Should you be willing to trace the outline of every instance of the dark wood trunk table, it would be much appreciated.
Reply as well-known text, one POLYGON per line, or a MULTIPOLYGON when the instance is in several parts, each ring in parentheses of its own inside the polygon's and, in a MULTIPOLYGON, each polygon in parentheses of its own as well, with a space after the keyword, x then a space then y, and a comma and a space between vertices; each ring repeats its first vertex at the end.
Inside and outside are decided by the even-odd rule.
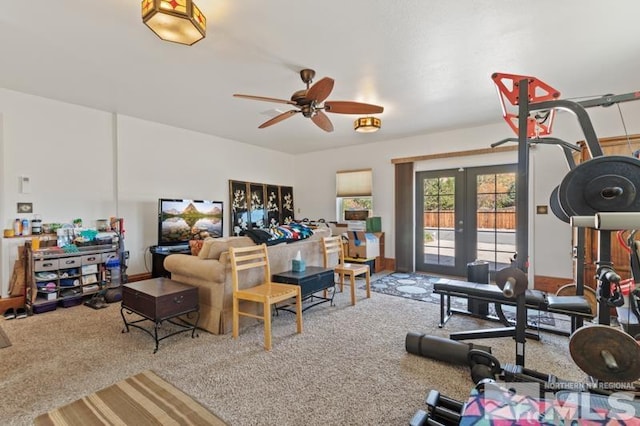
POLYGON ((124 328, 122 332, 129 332, 129 327, 135 327, 144 331, 153 337, 155 341, 155 348, 154 353, 158 352, 159 341, 182 332, 191 331, 192 338, 196 336, 195 332, 199 318, 198 292, 196 287, 180 283, 163 277, 125 284, 123 288, 121 310, 121 315, 124 322, 124 328), (161 337, 158 332, 161 324, 166 321, 180 328, 161 337), (182 320, 178 322, 173 320, 183 315, 188 316, 195 313, 196 317, 193 324, 182 320), (144 318, 131 321, 126 320, 125 311, 129 314, 134 313, 144 318), (153 325, 153 331, 138 324, 145 321, 151 321, 153 325))
MULTIPOLYGON (((319 304, 327 302, 332 303, 335 291, 331 290, 331 297, 325 297, 316 295, 315 293, 333 288, 335 284, 333 269, 313 266, 307 266, 305 271, 288 271, 277 273, 272 275, 272 282, 300 285, 304 305, 306 301, 306 306, 303 306, 303 311, 319 304)), ((276 310, 282 310, 293 311, 286 306, 276 306, 276 310)))

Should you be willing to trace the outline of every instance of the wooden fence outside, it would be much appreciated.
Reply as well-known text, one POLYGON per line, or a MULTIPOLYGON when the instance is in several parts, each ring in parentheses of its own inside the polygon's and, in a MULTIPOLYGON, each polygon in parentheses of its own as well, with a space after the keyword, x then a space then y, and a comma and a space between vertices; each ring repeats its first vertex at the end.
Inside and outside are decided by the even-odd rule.
MULTIPOLYGON (((516 215, 514 210, 505 211, 477 212, 477 229, 511 229, 515 230, 516 226, 516 215)), ((442 211, 424 212, 424 226, 432 228, 454 228, 454 211, 442 211)))

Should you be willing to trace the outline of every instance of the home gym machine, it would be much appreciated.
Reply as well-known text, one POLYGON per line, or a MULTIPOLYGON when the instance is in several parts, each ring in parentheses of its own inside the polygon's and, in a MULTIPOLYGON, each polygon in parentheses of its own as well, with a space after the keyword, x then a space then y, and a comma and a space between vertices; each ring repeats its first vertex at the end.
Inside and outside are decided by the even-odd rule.
MULTIPOLYGON (((471 367, 471 379, 476 385, 466 402, 456 400, 431 389, 425 400, 426 410, 418 410, 410 421, 410 425, 446 425, 469 424, 485 420, 506 421, 515 424, 525 421, 546 425, 567 424, 589 420, 604 424, 637 424, 640 413, 640 383, 632 383, 640 378, 640 345, 636 339, 640 320, 640 289, 629 290, 628 300, 624 301, 619 289, 620 277, 610 265, 601 265, 597 274, 600 287, 617 287, 607 305, 617 306, 619 319, 627 312, 627 323, 621 323, 624 330, 606 325, 593 325, 582 327, 571 335, 569 347, 572 359, 590 378, 584 383, 567 381, 514 364, 502 365, 491 353, 490 349, 431 336, 408 334, 405 345, 408 352, 471 367)), ((592 217, 572 217, 572 223, 604 231, 640 227, 640 212, 627 213, 599 213, 592 217)), ((634 241, 635 230, 630 233, 628 241, 633 284, 640 282, 640 241, 634 241)), ((511 271, 504 286, 506 292, 519 291, 518 276, 511 271)))
MULTIPOLYGON (((500 73, 494 73, 491 77, 499 92, 504 119, 518 135, 518 178, 527 175, 528 168, 522 163, 528 160, 529 137, 561 146, 570 169, 558 187, 551 193, 550 204, 555 215, 567 223, 573 216, 592 216, 600 212, 640 212, 640 160, 630 156, 604 156, 603 152, 586 109, 599 106, 606 107, 616 104, 640 99, 640 91, 621 95, 608 95, 577 102, 559 99, 560 92, 534 77, 500 73), (569 152, 571 145, 555 138, 545 137, 551 134, 556 109, 567 110, 575 115, 582 130, 591 159, 576 166, 569 152), (518 107, 518 114, 508 113, 505 99, 512 105, 518 107)), ((610 245, 612 234, 608 231, 599 231, 598 267, 611 266, 610 245)), ((598 324, 610 324, 607 301, 611 300, 608 286, 600 286, 598 317, 598 324)), ((526 199, 521 204, 517 204, 518 213, 522 214, 526 220, 528 208, 525 189, 516 193, 526 199)), ((577 276, 576 281, 576 295, 582 295, 584 290, 582 276, 577 276)), ((519 215, 517 233, 527 234, 528 228, 520 225, 519 215)), ((578 247, 584 244, 584 236, 578 231, 578 247)), ((517 250, 520 254, 527 245, 519 245, 517 240, 517 250)), ((577 267, 578 274, 582 274, 582 268, 577 267)))
MULTIPOLYGON (((497 272, 496 282, 506 297, 516 297, 516 327, 496 332, 493 336, 512 336, 516 342, 516 364, 502 367, 488 351, 467 345, 457 347, 456 362, 462 363, 465 352, 476 386, 466 404, 441 395, 433 390, 426 397, 427 411, 419 410, 410 421, 410 425, 439 424, 457 424, 492 418, 493 412, 478 408, 478 404, 489 401, 488 395, 483 395, 486 385, 493 382, 497 376, 506 382, 531 382, 540 384, 545 393, 532 399, 539 424, 556 424, 558 417, 566 414, 563 396, 548 399, 548 390, 567 389, 584 393, 590 409, 599 404, 606 407, 595 414, 606 420, 611 416, 623 425, 630 415, 633 422, 640 413, 640 407, 635 400, 638 393, 638 384, 629 383, 624 389, 632 391, 630 409, 620 411, 611 406, 611 393, 608 385, 640 380, 640 344, 627 330, 610 326, 610 311, 612 306, 620 306, 620 276, 616 273, 611 260, 611 232, 622 229, 640 229, 640 160, 632 156, 604 156, 586 108, 611 105, 640 99, 640 92, 618 95, 609 95, 577 102, 561 99, 558 91, 534 77, 496 73, 491 75, 500 95, 504 119, 518 135, 518 166, 516 186, 516 205, 517 209, 516 244, 517 258, 511 267, 497 272), (557 378, 525 369, 526 316, 525 293, 527 286, 529 187, 529 147, 532 142, 550 134, 556 109, 569 111, 575 115, 584 135, 591 158, 576 166, 567 145, 551 140, 563 148, 570 170, 559 185, 552 192, 550 202, 553 212, 558 218, 579 228, 586 227, 580 222, 586 216, 587 226, 598 230, 597 290, 598 310, 598 325, 581 326, 571 334, 569 347, 572 359, 596 383, 557 385, 557 378), (505 98, 519 109, 517 114, 507 113, 505 98), (545 422, 547 413, 552 413, 550 423, 545 422), (608 395, 603 401, 600 394, 608 395)), ((525 399, 531 396, 519 395, 511 384, 502 390, 503 398, 494 398, 492 405, 513 416, 519 416, 526 406, 525 399)), ((434 356, 429 336, 409 334, 404 344, 409 352, 428 357, 434 356)), ((629 297, 630 309, 640 322, 640 277, 635 275, 629 297)), ((632 271, 640 276, 639 243, 630 238, 632 271)), ((577 282, 576 295, 581 291, 582 279, 577 282)), ((579 399, 577 404, 579 418, 582 412, 579 399)), ((516 421, 525 417, 507 418, 502 419, 516 421)))
POLYGON ((640 367, 637 342, 629 337, 621 339, 607 326, 594 325, 581 328, 589 331, 572 340, 571 348, 584 355, 582 360, 593 375, 587 382, 572 382, 514 364, 501 364, 493 355, 480 347, 468 346, 464 343, 417 335, 407 335, 407 347, 417 343, 423 347, 435 343, 440 343, 440 353, 449 352, 450 356, 440 360, 469 366, 474 385, 467 400, 462 401, 443 395, 436 390, 430 390, 425 399, 425 407, 416 411, 409 424, 415 426, 473 424, 489 420, 502 421, 506 424, 520 424, 526 420, 528 424, 571 424, 582 419, 599 420, 605 425, 605 420, 616 420, 620 424, 636 424, 640 411, 640 402, 636 399, 640 392, 640 385, 628 382, 640 375, 640 367), (606 346, 607 355, 619 366, 615 370, 611 370, 600 354, 606 346))

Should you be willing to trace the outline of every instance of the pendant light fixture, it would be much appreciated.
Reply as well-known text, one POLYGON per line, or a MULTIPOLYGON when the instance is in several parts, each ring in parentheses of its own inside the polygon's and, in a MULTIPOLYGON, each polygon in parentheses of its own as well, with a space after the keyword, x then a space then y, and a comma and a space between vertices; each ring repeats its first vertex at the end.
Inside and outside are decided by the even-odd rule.
POLYGON ((163 40, 188 45, 192 45, 205 37, 206 33, 206 18, 192 0, 142 0, 141 9, 143 23, 149 27, 154 33, 163 40))
POLYGON ((362 133, 370 133, 375 132, 379 130, 381 126, 381 120, 375 117, 367 116, 369 117, 363 117, 359 118, 354 121, 354 131, 362 133))

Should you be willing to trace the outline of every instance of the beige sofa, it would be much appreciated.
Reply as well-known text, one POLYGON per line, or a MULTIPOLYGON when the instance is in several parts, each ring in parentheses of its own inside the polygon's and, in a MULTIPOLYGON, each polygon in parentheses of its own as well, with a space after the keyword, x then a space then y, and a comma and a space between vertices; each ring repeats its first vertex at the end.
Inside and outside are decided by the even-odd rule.
MULTIPOLYGON (((227 237, 229 238, 206 239, 198 255, 174 254, 167 256, 164 262, 165 269, 170 272, 173 280, 198 287, 200 314, 198 326, 214 334, 225 334, 231 332, 232 314, 232 282, 228 251, 229 246, 240 247, 256 244, 248 237, 227 237)), ((331 236, 331 230, 327 228, 315 229, 313 235, 305 240, 269 246, 268 251, 271 274, 290 270, 292 261, 299 251, 307 266, 323 266, 322 237, 331 236)), ((261 276, 254 274, 247 276, 240 276, 240 287, 244 288, 258 284, 261 276)), ((241 317, 241 328, 257 321, 247 317, 241 317)), ((254 303, 242 309, 257 309, 257 304, 254 303)))

